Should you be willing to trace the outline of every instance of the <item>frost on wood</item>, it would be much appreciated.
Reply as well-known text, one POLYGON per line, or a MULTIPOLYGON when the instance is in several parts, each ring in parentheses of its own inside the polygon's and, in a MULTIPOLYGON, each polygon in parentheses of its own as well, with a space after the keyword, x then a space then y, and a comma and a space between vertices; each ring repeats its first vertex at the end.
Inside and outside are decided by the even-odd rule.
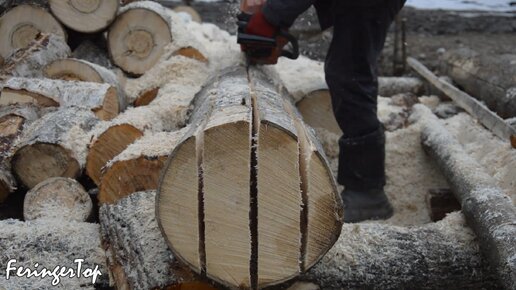
POLYGON ((42 71, 43 67, 55 60, 65 58, 67 58, 71 53, 70 49, 63 38, 52 34, 41 34, 27 47, 16 51, 8 58, 7 58, 2 70, 0 72, 0 80, 9 76, 26 77, 42 77, 42 71))
POLYGON ((0 104, 21 103, 30 102, 49 106, 53 105, 63 107, 78 107, 88 109, 94 112, 100 119, 107 120, 114 118, 119 112, 122 105, 117 96, 116 89, 110 85, 97 83, 44 79, 22 78, 15 77, 10 79, 5 83, 0 100, 0 104))
POLYGON ((12 259, 17 259, 15 266, 21 266, 35 270, 35 263, 39 263, 38 272, 44 267, 51 271, 57 266, 64 266, 77 269, 76 259, 84 259, 82 269, 90 268, 94 269, 98 264, 98 269, 102 274, 98 279, 95 285, 91 284, 92 280, 84 278, 62 278, 60 285, 52 286, 52 276, 43 279, 37 278, 16 277, 12 275, 9 280, 5 279, 6 271, 0 271, 1 286, 8 289, 95 289, 95 286, 107 286, 108 280, 105 251, 101 248, 100 230, 98 225, 93 224, 72 222, 61 219, 41 219, 33 221, 25 222, 13 220, 0 221, 0 253, 0 264, 5 265, 12 259))
POLYGON ((34 187, 38 183, 50 177, 55 177, 59 176, 77 178, 85 164, 90 138, 89 133, 98 120, 91 111, 74 107, 64 108, 48 114, 32 124, 24 131, 15 145, 16 149, 11 163, 14 171, 24 184, 30 188, 34 187))
POLYGON ((509 196, 502 191, 493 177, 488 174, 473 158, 466 153, 460 144, 445 128, 433 114, 423 107, 418 107, 419 113, 425 116, 425 126, 422 132, 422 141, 427 150, 437 162, 452 186, 456 196, 461 203, 463 211, 469 223, 479 238, 481 248, 496 272, 500 283, 507 289, 514 289, 516 285, 516 236, 516 210, 509 196))
MULTIPOLYGON (((457 213, 438 223, 419 227, 406 228, 379 224, 344 225, 340 239, 330 252, 310 271, 297 280, 310 281, 324 289, 358 288, 373 289, 394 289, 407 288, 430 289, 452 289, 497 288, 497 283, 486 263, 479 252, 475 236, 467 226, 462 215, 457 213)), ((177 283, 181 276, 185 282, 195 278, 189 274, 184 279, 184 268, 180 267, 159 231, 155 216, 155 191, 134 194, 111 205, 102 205, 100 212, 103 236, 110 250, 111 255, 110 262, 111 270, 122 268, 128 284, 136 289, 144 289, 177 283)))
POLYGON ((92 210, 92 202, 90 197, 81 184, 73 179, 56 177, 58 178, 50 178, 40 183, 30 190, 25 196, 23 213, 25 221, 46 218, 62 219, 68 221, 84 222, 90 217, 92 210))
POLYGON ((103 243, 108 255, 109 268, 114 277, 117 287, 121 290, 125 285, 131 289, 151 289, 195 280, 193 274, 176 260, 169 249, 158 227, 155 215, 155 191, 136 193, 119 201, 115 204, 105 204, 100 209, 100 218, 103 243))

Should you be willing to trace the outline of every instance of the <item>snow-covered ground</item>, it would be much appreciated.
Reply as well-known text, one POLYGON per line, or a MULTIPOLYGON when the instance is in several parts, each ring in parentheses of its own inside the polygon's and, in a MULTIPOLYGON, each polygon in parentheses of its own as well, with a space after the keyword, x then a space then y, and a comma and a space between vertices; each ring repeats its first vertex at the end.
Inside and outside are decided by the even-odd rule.
POLYGON ((456 10, 470 10, 489 11, 512 12, 516 12, 516 5, 511 6, 510 3, 515 1, 507 0, 407 0, 407 6, 415 7, 421 9, 433 9, 456 10))

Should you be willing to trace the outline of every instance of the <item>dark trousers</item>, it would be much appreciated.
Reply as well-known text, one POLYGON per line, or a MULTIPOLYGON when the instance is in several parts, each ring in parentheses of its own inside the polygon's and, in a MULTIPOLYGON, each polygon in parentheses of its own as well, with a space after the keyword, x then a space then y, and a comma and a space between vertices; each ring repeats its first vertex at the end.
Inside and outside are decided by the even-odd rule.
POLYGON ((380 0, 370 4, 346 4, 354 1, 336 1, 334 20, 334 36, 327 57, 325 67, 326 78, 331 94, 334 113, 337 121, 344 134, 339 141, 340 148, 338 182, 348 189, 357 190, 365 190, 381 188, 385 185, 385 137, 382 126, 377 116, 378 74, 378 60, 384 45, 388 28, 406 0, 380 0))

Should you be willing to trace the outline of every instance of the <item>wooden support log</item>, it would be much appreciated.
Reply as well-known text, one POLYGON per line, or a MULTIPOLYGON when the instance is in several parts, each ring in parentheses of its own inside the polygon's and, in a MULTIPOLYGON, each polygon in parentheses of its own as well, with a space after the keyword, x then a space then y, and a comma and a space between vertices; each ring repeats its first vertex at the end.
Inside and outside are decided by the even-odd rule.
POLYGON ((125 94, 121 85, 117 77, 113 71, 99 65, 83 60, 71 58, 63 59, 57 60, 51 63, 44 68, 44 76, 52 79, 73 80, 85 82, 106 83, 116 88, 118 97, 119 111, 123 111, 127 107, 125 94))
POLYGON ((111 58, 116 65, 126 72, 133 75, 141 75, 154 66, 161 58, 165 52, 165 47, 173 42, 172 50, 184 56, 206 60, 204 54, 200 52, 194 39, 186 29, 178 16, 167 11, 164 7, 157 3, 152 1, 139 1, 127 5, 121 8, 118 17, 109 30, 108 39, 108 47, 111 58), (143 23, 141 19, 147 19, 143 23))
POLYGON ((47 179, 53 177, 64 177, 77 178, 80 174, 85 164, 87 152, 87 146, 90 140, 90 136, 88 134, 98 121, 94 114, 90 111, 81 108, 72 107, 61 109, 46 115, 32 124, 25 130, 16 143, 14 153, 11 162, 13 171, 21 183, 27 187, 30 188, 47 179))
MULTIPOLYGON (((483 288, 496 289, 498 285, 494 276, 479 251, 476 237, 466 225, 462 214, 454 213, 439 223, 410 228, 392 226, 384 224, 344 224, 339 241, 322 260, 310 271, 295 280, 310 281, 324 289, 345 289, 349 288, 366 289, 479 289, 483 288)), ((113 204, 103 204, 100 210, 100 219, 104 243, 107 247, 111 272, 118 272, 117 286, 129 284, 129 289, 148 289, 183 283, 190 283, 201 278, 192 275, 168 248, 165 239, 159 232, 155 214, 156 198, 155 191, 136 193, 113 204)))
MULTIPOLYGON (((66 33, 60 23, 44 8, 40 6, 24 4, 15 7, 9 10, 3 15, 1 16, 0 21, 2 24, 0 27, 0 55, 5 58, 9 57, 12 53, 18 49, 26 48, 37 36, 40 33, 51 33, 66 39, 66 33)), ((43 3, 47 1, 37 1, 43 3)))
POLYGON ((0 80, 4 80, 8 77, 14 76, 17 77, 42 77, 42 71, 43 67, 55 60, 65 58, 67 58, 71 53, 70 49, 63 38, 52 34, 39 34, 36 38, 27 48, 18 50, 7 59, 0 73, 0 80))
POLYGON ((49 2, 52 13, 66 26, 73 30, 85 33, 92 33, 101 31, 107 28, 115 19, 119 5, 119 0, 105 0, 83 1, 70 1, 50 0, 49 2))
POLYGON ((98 198, 100 203, 113 203, 135 192, 142 191, 157 190, 161 172, 164 167, 170 153, 178 144, 189 128, 170 133, 162 132, 145 136, 134 143, 108 163, 105 166, 98 198))
POLYGON ((23 213, 25 221, 46 218, 62 219, 68 221, 84 222, 91 216, 93 204, 90 197, 80 183, 73 179, 58 177, 50 178, 40 183, 30 190, 25 197, 24 204, 23 213))
POLYGON ((86 167, 86 172, 95 183, 100 186, 104 166, 138 139, 143 136, 145 130, 152 133, 177 130, 186 124, 192 105, 195 96, 208 76, 206 64, 182 57, 175 57, 166 63, 162 70, 160 64, 154 74, 154 78, 147 74, 142 77, 142 82, 134 83, 128 83, 128 96, 136 96, 139 90, 150 85, 158 85, 162 88, 159 96, 148 106, 129 109, 110 122, 102 122, 94 130, 86 167), (166 81, 167 76, 171 78, 166 81))
POLYGON ((508 91, 515 86, 516 67, 512 64, 516 61, 516 55, 512 54, 492 56, 481 55, 475 51, 468 48, 461 48, 449 51, 443 56, 443 72, 448 75, 469 94, 486 103, 489 108, 497 113, 503 118, 508 118, 516 116, 516 94, 512 95, 508 91))
POLYGON ((516 289, 516 210, 509 196, 501 190, 494 179, 471 157, 467 154, 459 143, 443 126, 435 116, 424 107, 416 107, 426 119, 422 133, 422 142, 426 150, 437 162, 452 187, 454 193, 461 204, 468 223, 473 229, 479 239, 481 248, 483 252, 496 272, 500 283, 506 289, 516 289))
POLYGON ((59 219, 41 219, 33 221, 25 222, 13 220, 0 221, 0 252, 0 263, 7 266, 10 259, 17 259, 11 267, 23 267, 39 273, 44 268, 53 271, 55 267, 60 266, 73 269, 76 276, 71 278, 67 277, 60 277, 58 285, 53 286, 54 275, 49 275, 44 278, 31 276, 30 278, 17 276, 15 271, 10 272, 10 278, 6 280, 6 271, 0 271, 1 287, 5 289, 89 289, 102 288, 109 284, 105 252, 101 246, 99 225, 88 223, 81 223, 59 219), (96 283, 92 284, 92 278, 83 277, 87 268, 99 270, 102 275, 97 277, 96 283), (78 263, 75 259, 83 259, 81 267, 80 278, 77 278, 78 263))
POLYGON ((119 114, 121 108, 120 99, 118 98, 116 89, 108 84, 102 84, 86 82, 55 80, 47 79, 10 78, 5 84, 1 92, 0 101, 0 105, 27 103, 34 103, 43 107, 69 107, 73 106, 88 109, 95 113, 97 117, 103 120, 111 120, 119 114))
POLYGON ((259 288, 289 280, 314 265, 336 241, 341 225, 341 203, 332 176, 322 152, 311 132, 305 126, 295 112, 295 107, 289 102, 283 100, 261 72, 253 70, 248 76, 244 68, 237 67, 229 69, 209 83, 197 97, 198 104, 191 120, 191 128, 177 147, 173 150, 162 176, 157 206, 159 222, 175 254, 192 267, 195 271, 231 287, 259 288), (187 214, 179 208, 188 209, 187 214))
POLYGON ((440 79, 421 63, 415 59, 409 57, 407 60, 408 64, 433 85, 447 95, 461 107, 478 120, 494 134, 502 139, 512 143, 512 141, 516 139, 516 128, 511 127, 502 119, 483 104, 469 95, 455 87, 451 84, 440 79))

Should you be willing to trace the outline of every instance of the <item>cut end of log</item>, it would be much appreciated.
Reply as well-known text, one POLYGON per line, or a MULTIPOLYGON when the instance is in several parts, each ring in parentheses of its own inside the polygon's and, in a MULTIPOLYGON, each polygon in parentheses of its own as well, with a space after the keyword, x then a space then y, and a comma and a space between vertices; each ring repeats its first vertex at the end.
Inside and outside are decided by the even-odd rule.
POLYGON ((5 58, 9 57, 11 53, 18 49, 27 47, 37 36, 41 32, 53 33, 54 34, 66 38, 66 33, 62 27, 51 14, 41 7, 30 5, 20 5, 12 9, 11 9, 0 18, 1 25, 0 26, 0 54, 5 58))
POLYGON ((93 180, 96 185, 100 185, 104 166, 116 156, 126 149, 131 144, 143 136, 143 132, 128 124, 120 124, 122 125, 117 125, 110 128, 100 135, 90 148, 86 164, 86 171, 89 177, 93 180))
POLYGON ((166 157, 151 159, 143 157, 132 160, 122 161, 115 162, 107 171, 102 178, 98 199, 100 203, 107 203, 112 204, 119 200, 136 192, 142 191, 153 190, 157 189, 160 175, 166 161, 166 157))
POLYGON ((157 63, 164 51, 165 46, 172 41, 172 35, 170 25, 167 19, 163 17, 163 12, 158 10, 164 8, 151 2, 152 5, 147 5, 151 1, 146 1, 144 6, 136 2, 128 5, 124 7, 125 11, 117 17, 114 23, 110 27, 108 35, 108 46, 111 57, 115 64, 128 73, 136 75, 141 75, 151 68, 157 63))
POLYGON ((50 8, 53 14, 65 25, 73 30, 85 33, 92 33, 100 31, 106 28, 115 18, 119 6, 119 2, 115 0, 92 0, 88 1, 80 0, 63 1, 59 0, 50 0, 50 8))
POLYGON ((177 50, 173 55, 180 55, 189 58, 197 60, 204 63, 208 63, 208 58, 202 53, 197 49, 192 47, 185 47, 177 50))
POLYGON ((296 105, 302 116, 304 121, 313 128, 323 128, 335 134, 341 135, 342 132, 334 116, 332 106, 330 92, 327 90, 317 90, 309 94, 300 101, 296 105))
POLYGON ((48 179, 37 185, 27 193, 24 202, 24 209, 23 213, 25 221, 43 218, 53 218, 83 222, 87 220, 91 213, 92 209, 92 201, 85 189, 75 179, 57 177, 48 179))
POLYGON ((155 88, 145 92, 138 97, 134 103, 134 105, 135 107, 146 106, 150 104, 151 102, 155 100, 158 95, 160 88, 155 88))
POLYGON ((45 77, 53 79, 57 79, 75 81, 94 82, 99 83, 103 83, 104 81, 99 73, 85 62, 75 59, 61 59, 55 61, 48 65, 44 69, 44 73, 45 77))
POLYGON ((25 146, 16 152, 13 158, 12 163, 13 170, 16 174, 18 179, 29 188, 31 188, 51 177, 66 177, 75 178, 79 176, 81 169, 80 165, 71 152, 62 147, 57 145, 37 143, 32 145, 25 146))
POLYGON ((59 103, 52 99, 46 96, 37 93, 24 90, 19 90, 11 89, 6 87, 2 89, 0 97, 0 105, 26 104, 34 104, 43 107, 59 107, 59 103))
POLYGON ((193 113, 192 123, 197 125, 185 135, 184 140, 172 153, 163 173, 157 197, 157 218, 174 254, 195 271, 229 287, 256 289, 278 284, 294 278, 320 260, 336 241, 342 225, 340 217, 342 213, 341 206, 333 179, 323 156, 317 152, 316 141, 304 124, 294 112, 293 106, 282 98, 261 74, 246 74, 244 70, 233 68, 215 80, 200 93, 198 110, 193 113), (205 106, 212 108, 208 113, 204 111, 205 106))
POLYGON ((512 135, 511 137, 511 141, 512 147, 516 149, 516 135, 512 135))
POLYGON ((119 99, 116 88, 110 87, 105 95, 103 103, 100 109, 93 110, 97 117, 102 120, 111 120, 117 116, 120 112, 120 105, 119 99))

